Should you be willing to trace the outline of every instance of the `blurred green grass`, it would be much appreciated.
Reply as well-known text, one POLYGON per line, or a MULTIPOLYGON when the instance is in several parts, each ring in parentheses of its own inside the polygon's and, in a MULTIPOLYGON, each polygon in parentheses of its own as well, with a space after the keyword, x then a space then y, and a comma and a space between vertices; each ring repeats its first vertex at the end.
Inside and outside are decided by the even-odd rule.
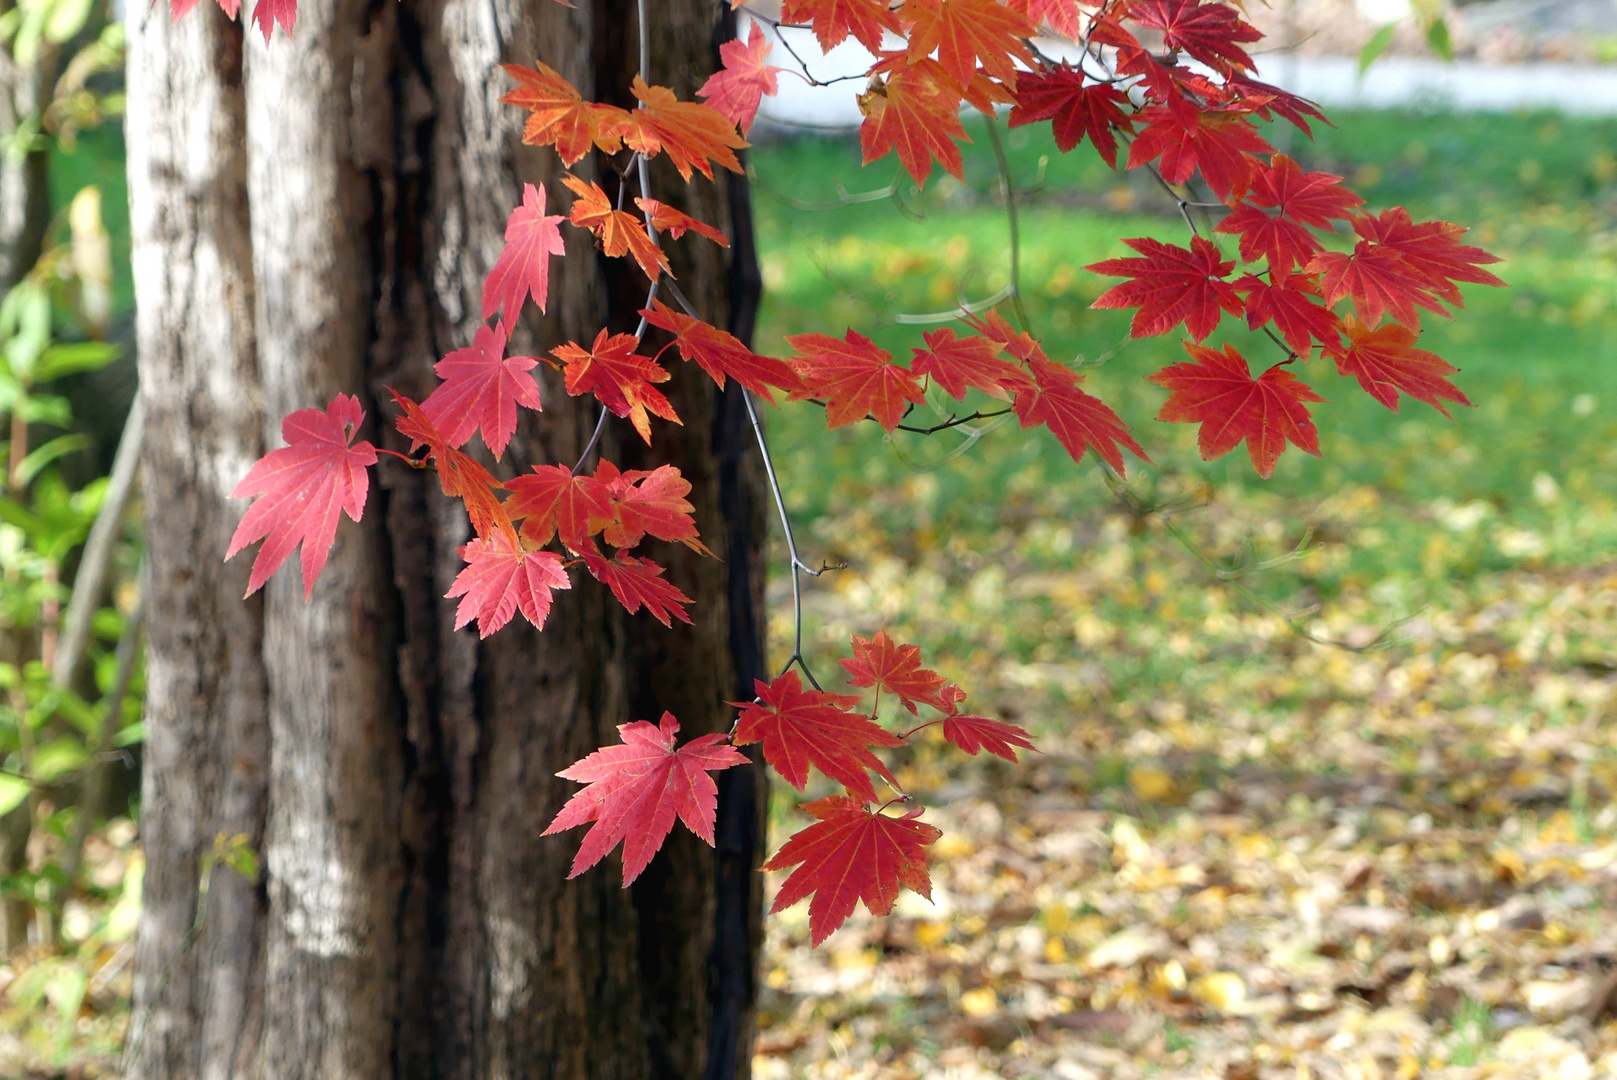
MULTIPOLYGON (((1130 342, 1127 312, 1091 311, 1088 304, 1111 283, 1082 267, 1127 252, 1119 238, 1146 235, 1184 244, 1186 232, 1172 202, 1147 176, 1112 172, 1087 145, 1061 156, 1042 127, 1002 133, 1019 208, 1021 293, 1032 328, 1054 358, 1082 365, 1087 385, 1130 423, 1155 464, 1130 462, 1130 487, 1144 499, 1208 500, 1264 517, 1256 533, 1209 526, 1199 530, 1209 555, 1245 562, 1280 556, 1311 536, 1311 555, 1245 581, 1276 604, 1380 584, 1394 618, 1482 575, 1522 565, 1580 566, 1610 558, 1617 528, 1617 122, 1559 117, 1342 112, 1310 140, 1283 127, 1269 135, 1308 167, 1341 173, 1378 209, 1396 205, 1472 227, 1469 239, 1498 254, 1507 289, 1470 288, 1455 320, 1427 317, 1421 343, 1463 369, 1455 379, 1477 407, 1456 409, 1453 420, 1407 398, 1395 415, 1316 357, 1303 375, 1331 402, 1315 408, 1323 452, 1319 459, 1289 449, 1271 481, 1259 481, 1242 449, 1212 463, 1199 460, 1193 428, 1152 419, 1166 394, 1143 377, 1182 356, 1178 336, 1130 342)), ((854 140, 811 136, 764 143, 752 154, 766 291, 759 348, 784 354, 783 334, 855 327, 903 357, 927 327, 898 322, 901 313, 934 313, 995 293, 1008 281, 1008 225, 989 137, 979 122, 961 183, 935 172, 923 193, 904 180, 895 198, 820 209, 842 195, 879 190, 897 175, 891 160, 861 170, 854 140)), ((832 521, 856 507, 874 513, 899 545, 944 535, 958 543, 1028 519, 1095 520, 1118 507, 1091 457, 1076 467, 1048 434, 1000 427, 968 447, 959 434, 886 436, 869 423, 827 434, 819 411, 792 405, 770 418, 792 508, 807 520, 832 521)), ((1228 324, 1222 335, 1260 364, 1276 351, 1261 336, 1228 324)), ((1082 561, 1081 544, 1053 565, 1082 561)))

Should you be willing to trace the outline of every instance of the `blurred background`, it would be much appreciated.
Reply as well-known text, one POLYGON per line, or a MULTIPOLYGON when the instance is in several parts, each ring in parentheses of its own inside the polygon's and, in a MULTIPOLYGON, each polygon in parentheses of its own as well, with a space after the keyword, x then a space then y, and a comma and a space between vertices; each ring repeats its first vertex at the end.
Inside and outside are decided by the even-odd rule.
MULTIPOLYGON (((1107 283, 1082 267, 1124 253, 1121 236, 1183 240, 1178 212, 1147 177, 1111 172, 1086 145, 1061 156, 1043 131, 972 122, 963 183, 938 174, 919 192, 891 161, 863 170, 847 110, 857 83, 813 94, 784 74, 749 157, 766 294, 757 348, 783 356, 785 334, 855 326, 901 357, 956 307, 1016 291, 1035 332, 1134 428, 1153 458, 1118 485, 1043 434, 989 423, 922 438, 863 425, 828 434, 817 409, 788 407, 767 418, 806 560, 849 564, 809 585, 805 623, 817 671, 833 671, 850 633, 887 629, 968 690, 976 710, 1027 726, 1043 750, 1016 766, 921 745, 899 773, 946 834, 936 847, 934 903, 908 895, 892 919, 858 917, 812 952, 801 907, 771 920, 757 1077, 1215 1077, 1616 1076, 1617 750, 1605 719, 1617 664, 1617 66, 1617 6, 1609 0, 1501 0, 1447 7, 1420 0, 1321 0, 1248 12, 1272 37, 1259 46, 1259 75, 1320 99, 1336 125, 1267 134, 1307 167, 1344 175, 1372 204, 1467 224, 1511 288, 1471 290, 1456 320, 1430 319, 1423 345, 1452 361, 1474 406, 1446 418, 1416 401, 1391 414, 1316 359, 1303 374, 1330 403, 1316 409, 1323 455, 1285 454, 1272 481, 1257 481, 1244 454, 1201 462, 1191 427, 1153 421, 1164 395, 1143 377, 1178 357, 1177 339, 1129 341, 1126 313, 1088 310, 1107 283)), ((0 513, 0 1076, 113 1076, 124 1029, 142 861, 138 849, 140 559, 128 237, 121 126, 122 26, 100 0, 29 0, 0 14, 0 513)), ((791 641, 785 579, 774 582, 772 640, 791 641)), ((821 55, 790 39, 821 79, 860 58, 821 55)), ((253 854, 222 838, 214 861, 254 874, 253 854)))

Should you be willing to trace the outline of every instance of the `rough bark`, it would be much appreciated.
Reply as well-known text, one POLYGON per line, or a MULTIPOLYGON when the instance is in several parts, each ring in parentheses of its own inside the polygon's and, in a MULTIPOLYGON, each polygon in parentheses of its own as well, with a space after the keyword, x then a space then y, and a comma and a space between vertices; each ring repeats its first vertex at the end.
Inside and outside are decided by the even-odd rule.
MULTIPOLYGON (((518 621, 487 641, 452 629, 453 603, 444 600, 468 532, 463 512, 437 492, 434 478, 383 459, 363 525, 345 524, 310 603, 290 564, 256 601, 241 602, 247 560, 217 562, 244 507, 226 495, 291 410, 357 392, 371 414, 367 436, 403 450, 384 422, 387 386, 420 399, 432 388, 431 363, 472 338, 480 291, 523 180, 558 183, 555 155, 519 144, 521 114, 497 101, 506 84, 497 63, 543 58, 588 95, 622 99, 635 53, 632 4, 520 4, 513 0, 303 0, 293 40, 277 35, 268 50, 207 4, 173 27, 159 9, 131 32, 129 138, 142 386, 151 416, 145 465, 153 586, 143 837, 149 862, 128 1070, 130 1077, 731 1077, 747 1073, 759 916, 757 874, 764 799, 758 769, 726 775, 717 854, 688 836, 672 841, 632 890, 620 890, 612 864, 565 881, 577 838, 539 835, 576 786, 553 773, 614 736, 614 725, 674 710, 688 735, 727 728, 760 656, 762 499, 738 395, 718 392, 693 369, 677 372, 669 393, 685 425, 660 425, 650 451, 610 427, 602 451, 626 467, 674 461, 691 480, 699 527, 719 561, 663 546, 670 577, 695 599, 695 627, 674 629, 624 613, 587 577, 561 595, 543 634, 518 621), (261 883, 216 870, 197 926, 198 869, 218 832, 245 833, 264 856, 261 883)), ((602 328, 631 329, 646 286, 634 268, 590 256, 583 233, 569 232, 570 257, 554 265, 548 316, 529 309, 511 347, 533 356, 602 328)), ((722 4, 677 0, 654 5, 654 80, 688 97, 712 67, 722 4)), ((747 331, 757 286, 750 255, 685 241, 674 265, 687 294, 715 320, 747 331)), ((576 459, 594 423, 594 409, 545 376, 543 416, 527 416, 499 469, 576 459)), ((743 186, 682 181, 658 170, 657 195, 711 220, 747 225, 743 186)))

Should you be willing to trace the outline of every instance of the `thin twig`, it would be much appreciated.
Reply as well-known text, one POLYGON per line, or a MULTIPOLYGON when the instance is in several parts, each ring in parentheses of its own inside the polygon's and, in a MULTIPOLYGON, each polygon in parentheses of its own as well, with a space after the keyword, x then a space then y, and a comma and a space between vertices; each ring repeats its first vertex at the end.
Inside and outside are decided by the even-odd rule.
POLYGON ((929 435, 965 425, 977 420, 990 419, 1007 415, 1015 410, 1009 408, 988 412, 976 411, 964 417, 951 416, 946 420, 927 428, 912 427, 901 423, 896 425, 896 429, 921 435, 929 435))
POLYGON ((123 517, 133 490, 145 428, 144 398, 137 393, 121 435, 106 493, 85 545, 66 612, 63 618, 63 631, 56 649, 51 674, 53 683, 65 687, 70 683, 85 653, 94 614, 100 603, 107 571, 120 534, 123 517))
POLYGON ((750 392, 743 391, 743 397, 764 465, 787 545, 791 566, 794 624, 793 653, 782 670, 783 674, 796 664, 816 690, 820 689, 820 685, 805 661, 802 649, 802 603, 800 571, 818 577, 826 568, 816 571, 803 564, 799 556, 791 523, 784 501, 779 482, 750 392))
POLYGON ((1031 324, 1022 302, 1020 284, 1020 254, 1019 221, 1008 161, 996 121, 992 115, 985 115, 985 121, 996 162, 1001 193, 1007 214, 1010 252, 1009 285, 1010 299, 1021 330, 1025 333, 1031 333, 1031 324))
POLYGON ((578 474, 597 445, 603 433, 610 412, 604 405, 600 405, 598 419, 592 434, 572 471, 574 475, 578 474))

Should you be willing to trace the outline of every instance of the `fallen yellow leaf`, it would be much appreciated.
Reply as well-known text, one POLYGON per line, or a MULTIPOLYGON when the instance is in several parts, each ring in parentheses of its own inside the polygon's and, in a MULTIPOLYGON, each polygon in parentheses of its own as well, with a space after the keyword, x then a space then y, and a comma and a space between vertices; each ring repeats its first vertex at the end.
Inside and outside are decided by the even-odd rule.
POLYGON ((1188 992, 1192 999, 1221 1013, 1229 1013, 1238 1009, 1246 1001, 1246 987, 1240 976, 1232 972, 1214 972, 1200 977, 1189 983, 1188 992))
POLYGON ((999 1010, 999 1003, 996 992, 990 987, 980 987, 962 993, 959 1000, 960 1009, 966 1016, 979 1018, 993 1015, 999 1010))
POLYGON ((1128 774, 1128 781, 1136 796, 1145 802, 1161 802, 1173 797, 1175 785, 1172 777, 1162 770, 1153 766, 1142 765, 1132 767, 1128 774))

